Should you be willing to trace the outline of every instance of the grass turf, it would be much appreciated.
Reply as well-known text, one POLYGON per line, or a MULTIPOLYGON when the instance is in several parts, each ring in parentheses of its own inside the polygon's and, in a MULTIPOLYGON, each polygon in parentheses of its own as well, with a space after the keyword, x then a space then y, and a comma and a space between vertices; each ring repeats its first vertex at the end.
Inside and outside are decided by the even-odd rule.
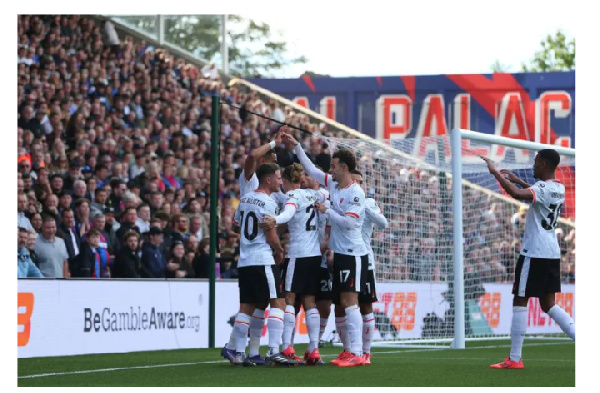
MULTIPOLYGON (((247 368, 232 366, 219 356, 220 349, 201 349, 145 352, 121 354, 104 354, 46 358, 18 359, 18 386, 292 386, 520 386, 575 386, 575 346, 573 342, 553 341, 548 342, 530 341, 523 349, 525 370, 489 370, 489 364, 501 362, 510 350, 509 342, 492 341, 467 343, 467 350, 441 350, 388 348, 372 349, 372 365, 348 368, 338 368, 328 363, 341 350, 337 348, 322 348, 321 353, 327 365, 315 367, 276 368, 272 367, 247 368)), ((296 345, 296 352, 301 356, 305 349, 305 345, 296 345)), ((266 348, 260 348, 263 355, 266 348)))

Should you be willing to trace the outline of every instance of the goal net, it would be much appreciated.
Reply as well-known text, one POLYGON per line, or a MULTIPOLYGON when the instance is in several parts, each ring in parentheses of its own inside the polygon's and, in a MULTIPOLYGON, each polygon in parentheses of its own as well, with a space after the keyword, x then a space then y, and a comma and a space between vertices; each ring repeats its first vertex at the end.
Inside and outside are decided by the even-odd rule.
MULTIPOLYGON (((464 319, 464 334, 468 340, 505 337, 509 336, 512 313, 512 285, 524 229, 527 204, 518 202, 505 194, 479 155, 491 158, 500 169, 508 169, 531 185, 535 182, 532 169, 536 150, 515 149, 502 144, 510 141, 494 143, 463 139, 461 145, 462 174, 456 180, 462 183, 463 258, 464 294, 461 302, 456 302, 454 292, 453 223, 456 216, 453 211, 451 137, 444 137, 382 141, 326 138, 334 152, 337 148, 349 148, 357 154, 367 197, 374 198, 388 220, 389 226, 383 230, 375 229, 372 244, 375 256, 378 303, 374 304, 377 326, 374 345, 449 345, 455 338, 455 318, 464 319), (457 303, 464 305, 464 315, 457 311, 457 303)), ((561 268, 563 292, 557 296, 557 302, 574 316, 574 222, 575 216, 574 155, 563 155, 556 176, 566 187, 566 202, 561 209, 561 218, 553 222, 563 253, 561 268)), ((543 314, 536 299, 532 299, 529 304, 528 333, 548 337, 560 333, 560 328, 543 314)))

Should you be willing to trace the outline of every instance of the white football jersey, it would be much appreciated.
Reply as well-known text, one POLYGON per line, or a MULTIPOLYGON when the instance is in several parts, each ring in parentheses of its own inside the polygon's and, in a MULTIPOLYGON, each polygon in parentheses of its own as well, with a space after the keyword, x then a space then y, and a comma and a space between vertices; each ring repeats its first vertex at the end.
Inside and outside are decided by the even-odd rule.
POLYGON ((301 189, 296 189, 286 193, 287 198, 286 205, 290 204, 296 206, 296 212, 287 224, 290 235, 290 240, 287 252, 289 258, 302 258, 322 255, 320 249, 317 210, 313 207, 317 199, 311 190, 301 189))
POLYGON ((241 227, 240 252, 240 257, 238 263, 238 267, 269 265, 274 265, 274 260, 271 247, 266 240, 266 236, 263 229, 259 228, 258 223, 263 221, 264 216, 268 216, 275 217, 279 212, 276 202, 266 193, 259 191, 253 191, 244 195, 241 199, 234 217, 234 222, 241 227))
POLYGON ((365 195, 360 185, 354 182, 342 189, 338 188, 337 183, 332 180, 330 175, 326 174, 324 184, 330 192, 331 209, 343 216, 352 216, 358 220, 358 227, 348 230, 337 227, 334 221, 330 221, 331 227, 331 232, 329 245, 332 251, 338 254, 359 256, 366 255, 368 251, 362 237, 361 231, 365 216, 365 195))
POLYGON ((365 203, 365 217, 362 228, 362 236, 368 251, 369 270, 374 270, 375 266, 375 262, 374 255, 371 245, 371 241, 375 223, 374 224, 373 215, 383 215, 379 207, 376 202, 373 198, 366 198, 365 203))
POLYGON ((245 194, 253 191, 259 187, 259 181, 256 175, 256 173, 254 173, 250 180, 247 181, 245 177, 245 172, 243 169, 242 171, 239 178, 240 184, 240 196, 244 196, 245 194))
POLYGON ((526 218, 525 231, 520 253, 525 256, 532 258, 557 259, 561 258, 560 249, 555 232, 556 224, 565 201, 565 186, 556 180, 549 180, 547 181, 539 181, 529 188, 534 197, 533 202, 530 206, 526 218))

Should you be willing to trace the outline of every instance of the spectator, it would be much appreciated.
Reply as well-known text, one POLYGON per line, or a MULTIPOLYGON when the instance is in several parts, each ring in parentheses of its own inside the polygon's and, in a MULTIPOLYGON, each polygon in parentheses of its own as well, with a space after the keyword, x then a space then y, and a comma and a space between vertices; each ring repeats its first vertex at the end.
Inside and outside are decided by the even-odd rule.
POLYGON ((210 261, 210 254, 209 256, 210 248, 210 240, 207 238, 201 241, 198 248, 195 258, 193 262, 193 267, 195 274, 196 278, 208 278, 209 276, 208 269, 210 261))
POLYGON ((94 196, 94 201, 91 205, 91 216, 93 217, 98 214, 104 214, 106 207, 107 195, 107 191, 103 188, 96 188, 94 192, 95 198, 94 196))
POLYGON ((69 263, 71 264, 73 260, 79 253, 81 246, 81 238, 79 234, 76 230, 75 224, 74 211, 69 208, 63 210, 61 216, 61 223, 58 231, 59 235, 64 241, 66 248, 68 256, 69 263))
POLYGON ((163 194, 158 191, 154 191, 149 194, 149 204, 152 216, 155 216, 158 211, 160 211, 163 206, 164 202, 164 199, 163 194))
POLYGON ((52 190, 52 193, 58 196, 63 190, 64 183, 63 179, 61 175, 57 173, 54 174, 49 177, 50 181, 50 185, 52 190))
POLYGON ((70 277, 68 259, 68 255, 64 241, 56 236, 56 221, 51 217, 48 216, 43 218, 42 231, 35 241, 35 252, 38 259, 39 268, 45 278, 66 278, 70 277))
POLYGON ((58 209, 58 198, 55 194, 50 194, 45 198, 42 213, 46 215, 54 218, 58 227, 60 224, 61 219, 60 217, 60 213, 58 209))
POLYGON ((192 264, 188 263, 185 257, 185 251, 184 244, 179 241, 174 241, 171 246, 170 253, 171 256, 166 266, 166 274, 165 274, 167 278, 194 278, 195 276, 192 264))
POLYGON ((18 278, 43 278, 42 274, 38 268, 34 263, 31 258, 27 249, 28 237, 29 232, 23 228, 18 228, 18 278))
POLYGON ((112 271, 112 277, 119 278, 140 278, 141 263, 138 251, 139 240, 140 236, 135 232, 127 232, 124 237, 124 245, 115 258, 112 271))
POLYGON ((139 229, 140 233, 143 234, 150 231, 150 219, 151 217, 149 204, 143 203, 137 207, 137 213, 138 217, 136 221, 136 225, 139 229))
POLYGON ((133 231, 140 234, 140 230, 136 225, 137 215, 136 208, 130 207, 123 211, 121 223, 120 228, 116 232, 114 251, 118 253, 123 243, 125 233, 133 231))
POLYGON ((90 214, 90 204, 89 200, 84 198, 80 198, 75 201, 75 216, 76 220, 75 227, 80 237, 83 237, 85 233, 91 229, 90 214))
POLYGON ((114 251, 112 245, 110 241, 110 234, 106 233, 105 229, 106 227, 106 218, 104 214, 100 213, 95 215, 92 219, 92 228, 99 232, 99 247, 108 251, 110 255, 114 255, 114 251))
POLYGON ((39 260, 36 253, 35 252, 35 242, 38 235, 34 232, 33 231, 29 231, 28 233, 27 246, 26 246, 28 250, 30 258, 39 269, 39 260))
POLYGON ((186 216, 182 214, 177 214, 172 217, 171 223, 173 230, 171 234, 171 242, 180 241, 178 242, 184 243, 189 235, 187 232, 188 228, 188 220, 186 216))
POLYGON ((111 196, 108 201, 107 204, 115 209, 115 211, 118 215, 125 207, 122 201, 123 197, 127 191, 127 187, 125 181, 121 179, 113 179, 110 181, 110 185, 112 192, 111 196))
POLYGON ((64 190, 59 194, 59 204, 58 208, 61 212, 66 209, 68 208, 70 209, 72 204, 72 200, 71 195, 70 193, 64 190))
POLYGON ((75 202, 79 199, 88 199, 87 190, 87 186, 85 182, 81 179, 74 181, 72 198, 75 202))
POLYGON ((25 215, 27 208, 28 202, 27 197, 25 193, 19 193, 18 196, 18 227, 26 229, 28 231, 34 230, 34 229, 29 219, 25 215))
POLYGON ((140 276, 144 278, 164 278, 165 274, 166 262, 164 254, 161 248, 161 245, 163 241, 163 234, 161 230, 157 228, 151 228, 149 233, 150 235, 150 241, 146 243, 142 246, 141 267, 141 271, 140 276))
POLYGON ((31 225, 35 233, 40 233, 42 229, 42 223, 43 223, 41 214, 36 212, 31 215, 31 225))
POLYGON ((99 247, 100 235, 96 229, 91 229, 87 234, 79 254, 75 259, 73 270, 73 277, 79 277, 110 278, 110 256, 106 250, 99 247))

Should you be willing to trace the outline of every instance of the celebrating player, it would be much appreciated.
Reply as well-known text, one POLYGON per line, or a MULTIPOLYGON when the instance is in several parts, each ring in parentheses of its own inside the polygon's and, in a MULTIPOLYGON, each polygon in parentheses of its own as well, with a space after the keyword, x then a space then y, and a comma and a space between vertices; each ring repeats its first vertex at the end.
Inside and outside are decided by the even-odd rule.
POLYGON ((287 198, 284 211, 274 219, 265 216, 264 222, 258 225, 264 229, 270 229, 276 225, 286 224, 290 234, 290 239, 285 266, 284 288, 286 292, 286 304, 284 320, 283 348, 282 354, 289 358, 293 358, 295 354, 291 345, 292 335, 294 329, 296 308, 293 306, 299 297, 305 310, 307 328, 310 342, 305 357, 306 364, 312 365, 322 363, 318 348, 320 319, 316 306, 315 299, 319 284, 319 271, 321 260, 321 254, 317 224, 317 216, 314 205, 317 199, 312 191, 300 188, 300 180, 304 173, 302 166, 298 164, 293 164, 285 168, 282 177, 284 190, 287 198))
POLYGON ((532 202, 526 217, 525 231, 520 255, 515 272, 515 282, 513 288, 513 316, 511 326, 511 347, 510 356, 503 362, 491 365, 490 368, 522 369, 524 367, 521 354, 527 323, 527 304, 530 297, 538 297, 542 310, 550 316, 570 338, 575 339, 575 327, 573 319, 561 308, 555 304, 555 293, 561 292, 560 275, 560 249, 555 233, 555 228, 564 202, 565 187, 555 177, 555 170, 560 162, 560 155, 554 149, 542 149, 536 155, 533 168, 534 176, 538 181, 531 186, 507 170, 498 171, 489 159, 482 157, 487 164, 489 170, 508 194, 517 199, 532 202), (520 189, 511 183, 519 184, 524 189, 520 189))
MULTIPOLYGON (((359 295, 359 305, 363 320, 362 330, 363 346, 363 356, 365 360, 365 364, 371 364, 370 352, 375 324, 375 319, 372 304, 378 301, 376 294, 375 271, 375 264, 374 253, 371 246, 371 240, 375 224, 381 229, 385 229, 388 224, 387 220, 373 198, 366 198, 365 203, 365 217, 362 228, 362 236, 368 251, 369 265, 366 286, 359 295)), ((357 170, 352 171, 352 179, 362 187, 364 192, 363 178, 362 174, 357 170)))
POLYGON ((295 146, 295 151, 307 174, 325 186, 330 191, 331 209, 318 202, 314 204, 319 211, 327 215, 331 225, 330 247, 334 253, 333 272, 333 300, 336 305, 336 327, 346 325, 350 338, 351 352, 344 356, 336 365, 343 367, 359 366, 365 364, 362 355, 362 319, 358 304, 358 295, 365 285, 368 266, 367 250, 361 235, 361 230, 364 219, 365 201, 365 195, 360 186, 352 181, 351 171, 356 169, 356 157, 352 151, 345 149, 339 149, 333 154, 330 170, 331 175, 324 173, 315 167, 299 144, 291 135, 284 133, 281 138, 295 146))
POLYGON ((280 279, 279 265, 283 258, 283 251, 274 228, 266 231, 260 229, 258 224, 266 216, 275 217, 278 212, 277 204, 268 194, 279 190, 281 183, 281 176, 279 168, 276 164, 262 164, 257 171, 259 185, 257 189, 244 195, 235 213, 234 223, 241 228, 240 255, 238 265, 240 301, 240 310, 235 319, 234 329, 236 354, 232 364, 251 366, 267 364, 276 364, 290 366, 298 363, 288 359, 278 351, 283 332, 283 315, 284 303, 280 293, 281 284, 280 279), (246 359, 245 350, 252 315, 256 308, 265 309, 268 303, 271 307, 269 319, 267 323, 269 335, 269 349, 266 359, 261 358, 259 354, 250 353, 246 359), (275 254, 274 258, 271 249, 275 254))

